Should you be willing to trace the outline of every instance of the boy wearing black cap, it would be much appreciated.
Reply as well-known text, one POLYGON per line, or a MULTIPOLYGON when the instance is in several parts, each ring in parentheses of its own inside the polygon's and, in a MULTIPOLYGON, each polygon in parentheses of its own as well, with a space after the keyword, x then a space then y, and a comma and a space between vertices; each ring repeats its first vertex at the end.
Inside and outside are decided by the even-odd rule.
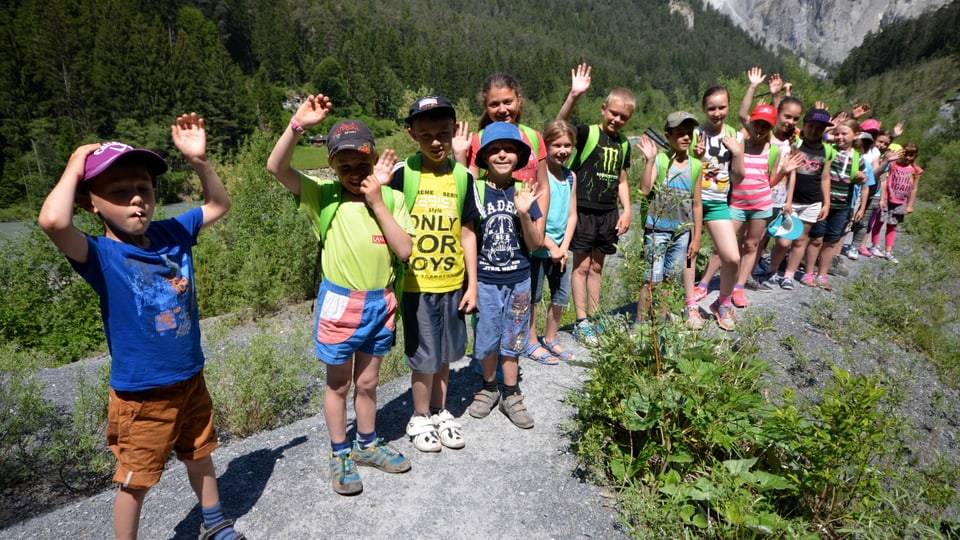
POLYGON ((328 97, 319 94, 309 96, 296 112, 268 158, 267 169, 294 195, 300 209, 309 219, 316 237, 323 243, 322 259, 323 279, 318 290, 314 341, 316 355, 326 366, 326 384, 323 407, 332 449, 329 465, 333 490, 339 494, 352 495, 362 492, 362 484, 356 465, 371 466, 392 474, 410 470, 410 461, 377 437, 375 426, 377 388, 381 361, 393 346, 397 300, 392 287, 395 276, 394 256, 406 261, 411 255, 414 230, 402 193, 386 187, 395 158, 391 149, 378 158, 372 133, 360 120, 341 120, 331 128, 327 140, 329 161, 338 181, 321 180, 307 176, 290 166, 297 141, 304 130, 322 123, 332 107, 328 97), (352 383, 355 387, 356 438, 351 447, 346 431, 346 400, 352 383), (386 203, 386 195, 393 199, 393 209, 386 203))
POLYGON ((210 455, 218 445, 211 400, 205 384, 192 254, 200 230, 221 218, 230 208, 230 199, 207 156, 204 121, 194 113, 180 116, 171 128, 173 142, 200 178, 205 203, 173 219, 151 222, 155 210, 157 177, 167 171, 167 163, 156 153, 117 142, 84 145, 75 149, 59 182, 45 200, 38 223, 79 274, 98 292, 111 363, 107 434, 107 443, 119 462, 112 480, 119 485, 114 508, 115 538, 136 538, 144 496, 159 480, 171 450, 183 462, 202 509, 201 539, 242 539, 224 517, 220 503, 214 466, 210 455), (87 235, 72 225, 74 201, 100 218, 105 232, 100 238, 87 235))
POLYGON ((457 127, 455 110, 448 98, 441 96, 424 96, 411 105, 406 120, 408 133, 418 144, 419 152, 403 161, 394 171, 391 187, 404 193, 416 234, 404 281, 403 305, 405 354, 410 368, 414 412, 405 430, 417 450, 437 453, 444 447, 455 449, 463 448, 465 443, 459 422, 445 407, 450 363, 464 357, 467 341, 465 314, 474 310, 477 304, 477 247, 474 222, 479 215, 474 194, 474 179, 465 166, 455 161, 451 154, 451 143, 457 127))

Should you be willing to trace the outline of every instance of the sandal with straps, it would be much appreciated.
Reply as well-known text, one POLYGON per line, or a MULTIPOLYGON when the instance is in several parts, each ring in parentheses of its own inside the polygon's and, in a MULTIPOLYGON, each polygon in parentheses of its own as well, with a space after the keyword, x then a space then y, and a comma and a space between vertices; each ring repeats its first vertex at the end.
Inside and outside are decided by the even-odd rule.
POLYGON ((462 449, 465 445, 465 441, 462 434, 460 424, 448 410, 444 409, 432 416, 431 420, 439 436, 440 441, 443 446, 452 449, 462 449))
POLYGON ((527 348, 524 352, 524 356, 544 365, 557 365, 560 361, 549 350, 539 355, 535 354, 537 349, 541 348, 542 344, 538 342, 538 343, 530 345, 527 348))
MULTIPOLYGON (((228 519, 227 518, 209 529, 205 527, 202 522, 201 525, 198 540, 212 540, 215 538, 216 534, 229 527, 233 527, 233 521, 228 519)), ((246 540, 246 538, 243 534, 237 533, 235 539, 236 540, 246 540)))
POLYGON ((406 433, 410 438, 415 448, 422 452, 439 452, 442 447, 441 440, 438 436, 434 424, 429 416, 413 415, 407 425, 406 433))
POLYGON ((572 351, 564 349, 563 351, 558 350, 559 344, 559 339, 552 342, 546 342, 545 337, 540 337, 540 344, 554 356, 563 362, 574 360, 575 357, 572 351))

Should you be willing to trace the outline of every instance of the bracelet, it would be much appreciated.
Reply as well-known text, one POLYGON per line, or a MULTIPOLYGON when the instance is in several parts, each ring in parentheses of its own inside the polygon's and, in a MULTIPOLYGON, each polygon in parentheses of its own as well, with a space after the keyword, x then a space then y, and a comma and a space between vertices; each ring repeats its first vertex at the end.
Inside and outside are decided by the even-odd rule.
POLYGON ((305 129, 295 117, 292 117, 290 121, 289 125, 295 134, 299 135, 304 133, 305 129))

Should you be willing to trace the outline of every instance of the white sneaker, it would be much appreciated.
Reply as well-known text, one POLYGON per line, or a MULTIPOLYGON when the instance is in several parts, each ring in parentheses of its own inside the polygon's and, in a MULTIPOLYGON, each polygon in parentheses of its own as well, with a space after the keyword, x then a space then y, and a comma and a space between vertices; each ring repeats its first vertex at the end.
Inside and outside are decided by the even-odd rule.
POLYGON ((439 437, 434 424, 430 417, 415 414, 411 418, 406 427, 406 433, 410 438, 415 448, 422 452, 439 452, 443 446, 439 437))
POLYGON ((445 447, 452 449, 462 449, 465 445, 465 441, 462 433, 460 424, 448 410, 444 409, 437 414, 431 416, 431 420, 439 437, 441 444, 445 447))
POLYGON ((872 246, 869 250, 871 254, 873 257, 877 257, 884 258, 885 256, 884 252, 880 250, 877 246, 872 246))
POLYGON ((847 255, 848 259, 853 260, 858 260, 859 256, 858 250, 855 248, 850 248, 846 255, 847 255))

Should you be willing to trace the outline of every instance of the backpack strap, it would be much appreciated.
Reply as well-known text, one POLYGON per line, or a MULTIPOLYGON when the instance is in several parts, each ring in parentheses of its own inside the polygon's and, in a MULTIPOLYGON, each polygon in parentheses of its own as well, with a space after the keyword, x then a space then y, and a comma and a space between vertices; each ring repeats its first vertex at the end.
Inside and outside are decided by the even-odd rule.
MULTIPOLYGON (((418 193, 421 173, 422 171, 422 153, 418 152, 405 160, 404 168, 403 191, 408 212, 411 211, 418 193)), ((464 203, 466 196, 468 180, 468 171, 465 166, 457 162, 453 158, 448 158, 454 177, 456 185, 458 200, 458 213, 462 216, 464 203)))
POLYGON ((537 132, 532 128, 526 125, 522 124, 517 124, 519 130, 523 132, 526 136, 531 146, 533 156, 536 161, 539 154, 539 138, 537 132))
POLYGON ((768 180, 773 177, 778 162, 779 154, 780 149, 778 145, 769 142, 768 167, 768 180))
MULTIPOLYGON (((659 152, 656 157, 657 169, 657 177, 652 193, 662 186, 667 176, 672 161, 665 152, 659 152)), ((691 189, 695 189, 695 183, 699 180, 702 169, 702 161, 696 158, 688 157, 691 169, 691 189)))
MULTIPOLYGON (((588 135, 583 148, 583 152, 578 152, 575 147, 571 158, 567 161, 569 169, 578 169, 582 166, 584 161, 593 153, 599 143, 600 129, 599 125, 596 124, 589 126, 588 135)), ((618 170, 622 168, 629 151, 629 141, 623 134, 618 132, 618 141, 621 148, 621 152, 617 168, 618 170)))

